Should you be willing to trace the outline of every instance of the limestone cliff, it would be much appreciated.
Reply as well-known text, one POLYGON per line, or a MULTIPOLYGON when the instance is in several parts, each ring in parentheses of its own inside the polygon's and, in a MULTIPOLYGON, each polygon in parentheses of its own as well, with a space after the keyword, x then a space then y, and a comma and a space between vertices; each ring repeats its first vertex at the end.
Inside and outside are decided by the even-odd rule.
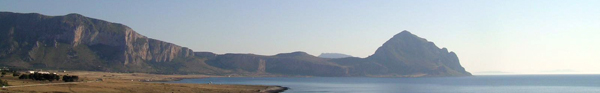
POLYGON ((385 73, 397 74, 402 75, 416 75, 420 74, 432 76, 466 76, 471 75, 470 73, 465 71, 465 70, 460 64, 458 58, 454 52, 450 52, 445 48, 440 48, 436 46, 433 42, 430 42, 423 38, 421 38, 407 31, 402 31, 402 32, 394 36, 377 49, 375 53, 367 58, 368 59, 378 64, 382 64, 383 68, 387 68, 386 69, 385 73))
MULTIPOLYGON (((50 48, 65 48, 73 53, 83 52, 83 50, 79 51, 75 48, 84 47, 94 52, 91 57, 86 59, 93 59, 93 55, 99 58, 95 61, 114 62, 125 66, 142 67, 149 62, 169 62, 179 57, 182 58, 193 56, 195 54, 190 49, 166 42, 146 37, 136 32, 130 28, 124 25, 87 17, 77 14, 70 14, 63 16, 47 16, 34 13, 24 14, 20 13, 0 12, 0 29, 2 44, 0 47, 1 52, 0 58, 9 58, 18 56, 19 58, 9 60, 11 61, 23 61, 24 64, 13 66, 25 66, 34 64, 26 64, 36 60, 40 61, 49 56, 35 56, 42 55, 52 54, 39 51, 41 47, 54 46, 50 48), (68 46, 57 46, 62 44, 68 46)), ((51 59, 60 59, 54 61, 83 61, 81 60, 74 60, 67 58, 56 57, 51 59)), ((46 65, 43 61, 41 64, 46 65)))
POLYGON ((462 67, 456 54, 445 48, 440 48, 431 42, 405 31, 394 36, 375 51, 373 55, 366 58, 349 57, 337 58, 320 58, 301 51, 289 53, 285 53, 269 56, 249 54, 217 54, 209 52, 194 52, 190 49, 166 42, 149 38, 138 33, 124 25, 87 17, 77 14, 70 14, 63 16, 49 16, 33 13, 22 13, 0 12, 0 65, 14 68, 37 69, 82 70, 122 72, 143 72, 165 74, 204 74, 227 75, 274 75, 297 76, 365 76, 390 77, 450 76, 467 76, 472 75, 462 67))

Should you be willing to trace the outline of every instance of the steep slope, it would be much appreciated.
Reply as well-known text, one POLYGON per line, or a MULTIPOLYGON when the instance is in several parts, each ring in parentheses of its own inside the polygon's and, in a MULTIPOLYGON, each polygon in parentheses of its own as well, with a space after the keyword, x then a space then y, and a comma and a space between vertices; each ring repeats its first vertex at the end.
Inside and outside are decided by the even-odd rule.
POLYGON ((337 53, 322 53, 317 57, 324 58, 342 58, 353 57, 353 56, 345 54, 337 53))
POLYGON ((139 34, 127 26, 87 17, 77 14, 70 14, 63 16, 49 16, 33 13, 24 14, 20 13, 0 12, 0 66, 6 66, 15 68, 30 69, 90 70, 95 71, 128 72, 142 72, 166 74, 204 74, 227 75, 273 75, 296 76, 361 76, 394 77, 435 76, 466 76, 470 75, 460 64, 456 54, 444 48, 440 49, 434 44, 407 31, 397 34, 385 43, 372 55, 366 58, 349 57, 339 58, 321 58, 302 52, 283 53, 270 56, 247 54, 217 54, 209 52, 194 52, 190 49, 166 42, 149 38, 139 34))
MULTIPOLYGON (((294 75, 307 76, 347 76, 347 69, 337 64, 328 62, 324 59, 313 56, 308 54, 304 52, 293 52, 291 53, 283 53, 271 56, 266 56, 250 54, 232 54, 216 55, 216 57, 213 57, 207 61, 209 65, 224 69, 236 71, 243 74, 274 74, 289 75, 296 76, 294 75)), ((202 53, 205 54, 210 54, 208 53, 202 53)), ((208 58, 212 56, 207 56, 208 58)))
POLYGON ((466 71, 460 64, 458 58, 454 52, 450 52, 445 48, 439 49, 435 44, 417 36, 407 31, 403 31, 390 39, 377 49, 375 53, 367 58, 387 68, 389 73, 405 75, 425 74, 431 76, 463 76, 472 75, 466 71))
POLYGON ((190 49, 173 44, 150 38, 141 35, 124 25, 86 17, 78 14, 70 14, 63 16, 49 16, 33 13, 24 14, 20 13, 0 12, 0 44, 0 61, 3 65, 26 68, 43 68, 66 69, 105 70, 106 71, 127 71, 150 72, 154 71, 153 67, 151 63, 170 62, 177 58, 186 58, 194 55, 190 49))

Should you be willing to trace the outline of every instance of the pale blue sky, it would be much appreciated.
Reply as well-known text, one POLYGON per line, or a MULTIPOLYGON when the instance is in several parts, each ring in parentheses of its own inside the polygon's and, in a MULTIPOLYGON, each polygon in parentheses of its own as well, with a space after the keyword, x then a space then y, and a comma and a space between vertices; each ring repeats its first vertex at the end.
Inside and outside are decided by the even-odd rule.
POLYGON ((34 12, 49 15, 65 15, 69 13, 78 13, 89 17, 96 18, 127 25, 143 35, 188 47, 196 51, 208 51, 218 53, 251 53, 263 55, 272 55, 285 52, 302 51, 315 55, 326 52, 343 53, 360 57, 365 57, 370 55, 389 38, 403 30, 408 30, 417 35, 434 42, 440 47, 445 47, 457 53, 462 64, 467 70, 476 74, 486 74, 481 72, 510 72, 516 74, 573 73, 600 73, 600 0, 585 1, 571 0, 425 0, 402 1, 396 0, 385 1, 363 0, 359 1, 345 0, 275 0, 261 1, 239 0, 218 0, 213 1, 203 0, 176 1, 172 0, 157 1, 151 0, 36 0, 1 0, 0 5, 0 11, 6 11, 26 13, 34 12))

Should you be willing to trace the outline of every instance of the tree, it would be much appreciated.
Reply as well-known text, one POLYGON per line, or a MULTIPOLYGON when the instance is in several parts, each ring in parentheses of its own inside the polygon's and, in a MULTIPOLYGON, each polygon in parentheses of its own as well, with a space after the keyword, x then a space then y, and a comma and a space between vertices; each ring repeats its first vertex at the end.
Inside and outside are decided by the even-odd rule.
POLYGON ((57 81, 59 81, 60 77, 59 75, 54 74, 54 79, 57 81))
POLYGON ((13 72, 13 77, 20 76, 20 73, 18 72, 13 72))
POLYGON ((56 79, 53 78, 55 77, 50 74, 42 74, 42 76, 44 79, 42 80, 47 80, 51 82, 56 79))
POLYGON ((0 80, 0 86, 8 86, 8 85, 7 81, 5 81, 1 79, 0 80))
POLYGON ((78 81, 79 77, 78 79, 78 76, 71 76, 73 77, 73 81, 78 81))
POLYGON ((34 75, 35 74, 28 74, 27 78, 28 76, 28 80, 29 79, 35 80, 34 75))
MULTIPOLYGON (((54 81, 58 81, 60 80, 60 76, 56 74, 47 74, 35 73, 33 74, 23 74, 19 76, 19 79, 30 79, 40 81, 45 81, 47 80, 51 82, 54 81)), ((76 76, 68 76, 65 78, 71 78, 76 76)), ((73 80, 71 79, 66 79, 69 80, 73 80)))
POLYGON ((71 79, 71 77, 66 75, 64 75, 62 79, 64 82, 72 82, 71 79))
POLYGON ((24 74, 20 76, 19 75, 19 79, 29 79, 29 75, 24 74))
POLYGON ((5 77, 3 76, 7 73, 3 71, 2 73, 1 71, 1 76, 0 77, 5 77))
POLYGON ((64 75, 63 77, 63 81, 66 82, 73 82, 78 81, 78 76, 72 76, 64 75))

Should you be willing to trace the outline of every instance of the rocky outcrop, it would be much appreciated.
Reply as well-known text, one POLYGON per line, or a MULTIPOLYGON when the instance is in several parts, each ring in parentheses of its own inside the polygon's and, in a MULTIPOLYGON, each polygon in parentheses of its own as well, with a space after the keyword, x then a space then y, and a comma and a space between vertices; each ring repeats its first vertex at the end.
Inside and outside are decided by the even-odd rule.
MULTIPOLYGON (((67 44, 66 48, 88 47, 95 54, 92 56, 99 56, 103 61, 110 62, 116 62, 123 65, 142 66, 148 62, 169 62, 179 57, 183 58, 193 56, 193 50, 170 43, 154 39, 148 38, 136 32, 130 28, 124 25, 86 17, 78 14, 70 14, 63 16, 47 16, 34 13, 24 14, 20 13, 0 12, 0 18, 1 22, 0 29, 1 33, 6 33, 2 38, 3 47, 0 48, 4 53, 2 53, 4 57, 8 57, 10 54, 23 55, 19 53, 27 53, 27 56, 20 60, 27 62, 37 60, 36 54, 44 54, 37 50, 42 47, 52 46, 57 49, 59 44, 67 44)), ((65 59, 57 61, 69 61, 69 59, 65 59)))
POLYGON ((33 13, 24 14, 20 13, 0 12, 0 66, 4 66, 31 69, 46 69, 89 70, 123 72, 144 72, 166 74, 191 74, 234 75, 275 75, 298 76, 365 76, 390 77, 450 76, 467 76, 471 74, 462 67, 456 54, 445 48, 439 48, 434 44, 407 31, 403 31, 393 37, 376 50, 374 54, 366 58, 349 57, 339 58, 321 58, 302 52, 283 53, 270 56, 247 54, 217 54, 209 52, 194 52, 190 49, 166 42, 146 37, 136 32, 132 29, 124 25, 87 17, 77 14, 70 14, 63 16, 49 16, 33 13))
POLYGON ((450 52, 445 48, 439 49, 435 44, 417 36, 407 31, 403 31, 396 35, 386 42, 380 47, 376 51, 375 53, 367 58, 368 59, 379 64, 385 64, 381 65, 388 69, 388 73, 391 73, 403 75, 412 75, 421 74, 433 76, 466 76, 471 75, 470 73, 465 71, 465 70, 460 64, 458 58, 454 52, 450 52))
POLYGON ((124 25, 113 23, 108 22, 96 19, 88 18, 78 14, 68 14, 65 19, 74 18, 75 23, 79 24, 73 24, 75 29, 71 31, 66 31, 67 35, 66 34, 66 38, 74 38, 66 41, 72 41, 72 45, 76 46, 82 44, 90 46, 101 44, 109 46, 117 47, 126 51, 122 54, 123 58, 122 60, 125 65, 132 63, 133 64, 139 64, 142 62, 150 61, 151 62, 168 62, 172 60, 177 57, 184 57, 193 56, 193 50, 170 43, 154 39, 148 38, 136 32, 130 28, 124 25), (79 20, 90 20, 88 21, 83 21, 79 22, 79 20), (89 25, 92 24, 91 26, 86 27, 86 25, 89 25), (71 37, 70 34, 75 34, 71 37))

